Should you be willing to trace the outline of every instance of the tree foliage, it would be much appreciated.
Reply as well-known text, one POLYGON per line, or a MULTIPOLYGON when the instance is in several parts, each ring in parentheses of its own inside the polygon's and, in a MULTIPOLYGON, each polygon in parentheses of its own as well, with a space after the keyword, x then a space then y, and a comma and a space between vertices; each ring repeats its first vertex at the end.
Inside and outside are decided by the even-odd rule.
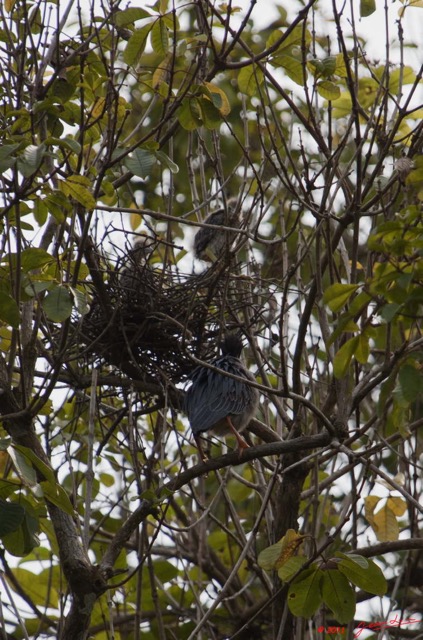
POLYGON ((376 3, 275 2, 275 21, 259 15, 261 3, 157 2, 151 5, 7 0, 0 7, 1 86, 0 397, 0 518, 2 602, 0 624, 13 638, 306 638, 311 629, 347 628, 350 638, 358 621, 410 620, 421 607, 421 440, 423 383, 423 241, 422 68, 418 69, 409 24, 421 19, 421 3, 409 0, 384 8, 379 60, 366 53, 366 23, 375 17, 376 3), (200 462, 181 409, 184 385, 194 367, 217 354, 220 336, 231 326, 243 329, 247 360, 261 393, 260 411, 247 430, 251 447, 240 456, 231 442, 211 437, 209 461, 200 462), (227 236, 223 253, 207 263, 193 260, 193 235, 210 212, 234 202, 239 214, 237 233, 227 236), (136 246, 148 238, 154 246, 141 268, 136 246), (387 595, 383 609, 370 598, 387 595))

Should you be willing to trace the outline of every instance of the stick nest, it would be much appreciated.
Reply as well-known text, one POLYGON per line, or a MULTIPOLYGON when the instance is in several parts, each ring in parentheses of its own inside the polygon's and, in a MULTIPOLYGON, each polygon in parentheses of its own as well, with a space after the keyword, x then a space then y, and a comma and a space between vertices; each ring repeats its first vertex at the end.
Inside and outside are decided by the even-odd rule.
POLYGON ((175 383, 185 379, 194 366, 190 354, 202 359, 208 359, 216 354, 216 340, 220 303, 227 278, 227 269, 223 261, 214 264, 201 274, 182 274, 170 265, 155 266, 150 255, 132 250, 111 270, 106 270, 103 293, 96 291, 90 311, 83 319, 81 327, 82 339, 89 353, 120 369, 134 378, 164 384, 171 382, 175 383))

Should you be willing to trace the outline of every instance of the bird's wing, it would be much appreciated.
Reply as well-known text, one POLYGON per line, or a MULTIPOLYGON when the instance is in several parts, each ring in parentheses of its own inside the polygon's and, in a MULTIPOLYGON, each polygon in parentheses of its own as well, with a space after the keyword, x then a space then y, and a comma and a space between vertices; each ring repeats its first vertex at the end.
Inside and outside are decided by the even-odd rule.
MULTIPOLYGON (((201 367, 194 372, 192 377, 193 383, 187 392, 185 400, 185 407, 193 432, 197 433, 209 430, 229 415, 237 415, 243 413, 250 401, 250 388, 245 384, 241 382, 220 374, 213 370, 201 367)), ((239 369, 231 362, 231 358, 225 357, 214 362, 216 366, 236 375, 240 375, 239 369)), ((234 361, 239 362, 234 357, 234 361)))

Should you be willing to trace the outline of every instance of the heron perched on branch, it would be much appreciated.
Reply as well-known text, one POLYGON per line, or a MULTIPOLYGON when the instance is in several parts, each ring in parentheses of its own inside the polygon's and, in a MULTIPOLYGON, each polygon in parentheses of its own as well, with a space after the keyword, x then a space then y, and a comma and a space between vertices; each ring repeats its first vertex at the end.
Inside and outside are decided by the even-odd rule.
POLYGON ((208 431, 213 431, 218 434, 233 433, 238 443, 238 448, 241 454, 243 449, 248 448, 247 444, 240 434, 246 427, 258 410, 259 395, 258 390, 247 382, 255 382, 254 376, 245 366, 240 358, 243 346, 241 338, 237 334, 229 333, 224 339, 221 345, 222 355, 209 363, 215 368, 200 366, 195 369, 191 376, 192 383, 186 393, 185 400, 185 408, 200 455, 203 460, 207 459, 201 444, 201 434, 208 431), (234 375, 236 379, 224 374, 226 373, 234 375))
POLYGON ((213 212, 205 219, 204 223, 208 225, 213 225, 214 228, 206 227, 201 227, 197 232, 194 239, 194 250, 196 258, 205 261, 212 262, 222 255, 226 247, 229 247, 232 243, 237 230, 240 225, 240 213, 236 206, 236 202, 231 199, 228 204, 226 212, 223 208, 213 212), (221 227, 230 227, 235 230, 229 231, 221 227))

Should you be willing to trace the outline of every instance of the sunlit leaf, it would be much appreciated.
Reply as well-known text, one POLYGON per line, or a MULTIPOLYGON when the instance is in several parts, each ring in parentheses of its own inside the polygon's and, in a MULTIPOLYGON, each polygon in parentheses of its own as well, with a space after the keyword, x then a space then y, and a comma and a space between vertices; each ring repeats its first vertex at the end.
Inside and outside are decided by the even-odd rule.
POLYGON ((398 517, 402 517, 407 510, 408 506, 406 500, 399 496, 390 496, 387 500, 387 507, 398 517))
POLYGON ((379 541, 381 542, 398 540, 399 536, 399 527, 397 519, 393 511, 389 507, 386 502, 381 509, 373 516, 373 528, 379 541))
POLYGON ((54 322, 62 322, 68 318, 69 318, 72 312, 73 303, 73 299, 67 287, 59 285, 57 286, 47 293, 46 297, 42 301, 42 306, 48 318, 54 322))
POLYGON ((38 269, 46 265, 51 263, 55 260, 53 256, 43 249, 36 247, 33 247, 26 249, 22 252, 20 257, 21 267, 26 274, 35 269, 38 269))

